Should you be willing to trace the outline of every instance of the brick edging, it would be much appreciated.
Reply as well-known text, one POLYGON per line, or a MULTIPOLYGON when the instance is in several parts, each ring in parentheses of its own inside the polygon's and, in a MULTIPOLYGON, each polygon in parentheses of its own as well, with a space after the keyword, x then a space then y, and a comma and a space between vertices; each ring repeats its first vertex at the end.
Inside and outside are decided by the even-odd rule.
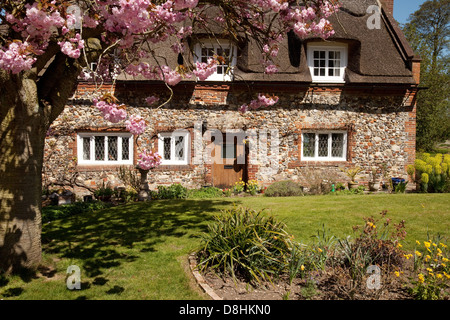
POLYGON ((197 265, 195 257, 195 253, 193 253, 188 256, 189 261, 189 265, 192 273, 196 281, 199 285, 204 291, 207 294, 214 300, 223 300, 223 298, 222 298, 215 293, 212 288, 208 285, 203 277, 197 269, 196 267, 197 265))

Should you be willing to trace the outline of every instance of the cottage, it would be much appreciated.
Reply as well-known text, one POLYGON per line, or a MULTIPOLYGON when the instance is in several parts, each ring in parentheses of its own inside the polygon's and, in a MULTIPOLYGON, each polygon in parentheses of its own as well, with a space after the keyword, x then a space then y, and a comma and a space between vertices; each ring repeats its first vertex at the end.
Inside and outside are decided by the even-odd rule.
MULTIPOLYGON (((150 188, 163 184, 179 183, 194 188, 206 185, 228 187, 241 179, 245 181, 255 179, 265 186, 279 180, 295 180, 308 187, 323 181, 347 181, 342 168, 361 167, 360 182, 368 183, 373 168, 385 168, 389 176, 408 179, 405 168, 415 160, 416 95, 419 89, 420 58, 415 55, 393 17, 393 0, 342 0, 342 9, 331 17, 335 34, 326 41, 312 38, 301 40, 294 33, 286 35, 277 57, 278 74, 266 75, 260 62, 261 54, 255 43, 220 38, 210 42, 199 29, 186 42, 193 54, 182 58, 166 48, 157 48, 157 54, 163 55, 171 66, 205 60, 214 55, 225 57, 217 72, 204 81, 185 79, 170 89, 162 82, 121 75, 113 85, 114 95, 126 105, 129 114, 139 114, 149 121, 148 131, 138 137, 133 136, 122 123, 112 125, 104 120, 92 103, 93 83, 82 81, 60 117, 54 122, 47 138, 44 169, 44 183, 72 185, 77 196, 86 195, 105 184, 117 186, 122 184, 116 173, 120 167, 135 168, 138 150, 149 149, 156 151, 162 156, 162 164, 147 175, 150 188), (267 97, 279 97, 276 104, 243 112, 241 106, 256 98, 260 93, 267 97), (171 99, 162 106, 146 104, 148 96, 158 96, 161 102, 171 99)), ((109 91, 111 84, 104 84, 109 91)))

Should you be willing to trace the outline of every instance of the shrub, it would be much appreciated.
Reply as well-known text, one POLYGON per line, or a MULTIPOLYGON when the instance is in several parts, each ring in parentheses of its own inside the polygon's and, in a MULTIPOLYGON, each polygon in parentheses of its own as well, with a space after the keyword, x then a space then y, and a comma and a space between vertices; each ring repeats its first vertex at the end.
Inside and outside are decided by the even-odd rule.
POLYGON ((158 186, 158 199, 183 199, 187 198, 188 193, 188 189, 184 187, 180 184, 173 184, 167 187, 165 186, 158 186))
POLYGON ((223 196, 223 192, 221 189, 214 187, 204 187, 204 188, 189 190, 188 193, 188 198, 214 198, 221 197, 223 196))
POLYGON ((209 267, 218 272, 230 274, 235 278, 239 276, 249 281, 258 281, 269 278, 274 275, 279 275, 286 267, 291 256, 292 238, 285 230, 285 223, 279 222, 276 218, 261 211, 256 211, 248 208, 236 207, 230 210, 226 210, 214 217, 215 223, 208 225, 208 232, 202 235, 202 248, 199 254, 200 261, 199 266, 203 269, 209 267))
POLYGON ((433 157, 428 153, 422 153, 424 154, 419 154, 415 162, 414 166, 416 173, 417 182, 420 183, 420 187, 423 192, 437 192, 441 193, 450 191, 450 154, 443 155, 441 154, 437 154, 433 157))
POLYGON ((289 180, 285 180, 287 181, 282 181, 276 182, 270 185, 264 192, 265 196, 272 197, 295 196, 299 196, 303 195, 303 191, 301 186, 299 184, 289 180))
POLYGON ((372 217, 365 218, 365 226, 355 226, 354 231, 360 230, 359 234, 352 242, 349 237, 339 242, 343 256, 342 261, 344 266, 348 268, 353 279, 360 280, 366 272, 368 266, 373 265, 385 266, 389 268, 394 266, 398 267, 402 266, 404 254, 399 243, 406 235, 404 221, 394 226, 394 232, 390 232, 389 227, 391 219, 386 218, 381 228, 378 222, 386 216, 387 211, 381 211, 379 220, 372 217))
POLYGON ((102 209, 111 207, 113 205, 99 201, 95 201, 93 202, 76 202, 69 204, 58 206, 49 206, 42 208, 42 222, 44 223, 63 218, 83 213, 92 212, 102 209))

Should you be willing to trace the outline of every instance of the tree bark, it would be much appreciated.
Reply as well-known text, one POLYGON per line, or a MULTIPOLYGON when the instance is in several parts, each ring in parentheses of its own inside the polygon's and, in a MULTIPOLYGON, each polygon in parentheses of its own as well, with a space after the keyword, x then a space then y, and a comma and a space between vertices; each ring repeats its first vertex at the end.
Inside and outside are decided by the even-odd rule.
POLYGON ((41 204, 43 156, 46 133, 52 121, 63 111, 65 103, 72 93, 75 86, 79 69, 73 59, 69 59, 61 54, 57 54, 41 76, 37 77, 36 70, 13 75, 0 71, 0 271, 15 272, 23 268, 33 268, 41 262, 41 204))

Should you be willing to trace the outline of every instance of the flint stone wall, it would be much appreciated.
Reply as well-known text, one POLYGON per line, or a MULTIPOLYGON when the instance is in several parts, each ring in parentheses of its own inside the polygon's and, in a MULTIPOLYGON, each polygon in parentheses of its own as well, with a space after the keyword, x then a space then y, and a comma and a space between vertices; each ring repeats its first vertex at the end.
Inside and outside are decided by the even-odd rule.
MULTIPOLYGON (((138 138, 134 156, 136 162, 137 149, 157 149, 157 134, 185 128, 191 132, 191 155, 194 156, 195 144, 200 143, 194 139, 194 125, 204 122, 204 129, 240 129, 246 131, 277 130, 280 141, 278 154, 275 159, 271 154, 258 158, 256 162, 252 153, 247 177, 267 186, 275 181, 290 179, 307 186, 319 180, 349 181, 340 169, 356 166, 363 168, 358 181, 365 183, 369 182, 372 168, 385 166, 391 177, 399 177, 407 179, 406 166, 414 162, 415 136, 415 108, 400 94, 392 95, 353 93, 346 94, 339 90, 272 92, 280 98, 275 106, 252 110, 242 115, 238 110, 239 106, 255 97, 250 92, 242 90, 236 92, 215 86, 207 96, 202 86, 202 92, 186 90, 174 95, 171 101, 161 108, 146 106, 144 100, 152 93, 147 90, 117 90, 116 95, 127 104, 129 114, 139 114, 148 120, 148 131, 138 138), (301 130, 317 130, 322 129, 348 131, 348 161, 338 162, 305 162, 300 158, 301 130), (272 170, 275 160, 277 171, 272 170)), ((124 131, 124 123, 112 124, 105 121, 98 110, 92 106, 89 94, 80 89, 71 102, 53 124, 47 139, 44 163, 44 183, 48 184, 72 186, 78 197, 89 193, 103 185, 114 187, 124 185, 117 176, 117 166, 79 166, 76 160, 76 132, 82 130, 111 130, 124 131)), ((179 183, 190 188, 198 188, 211 182, 210 164, 192 164, 184 166, 161 166, 149 172, 148 179, 151 190, 160 185, 179 183)), ((161 102, 169 96, 159 90, 161 102)), ((201 141, 202 146, 206 147, 208 141, 201 141)))

